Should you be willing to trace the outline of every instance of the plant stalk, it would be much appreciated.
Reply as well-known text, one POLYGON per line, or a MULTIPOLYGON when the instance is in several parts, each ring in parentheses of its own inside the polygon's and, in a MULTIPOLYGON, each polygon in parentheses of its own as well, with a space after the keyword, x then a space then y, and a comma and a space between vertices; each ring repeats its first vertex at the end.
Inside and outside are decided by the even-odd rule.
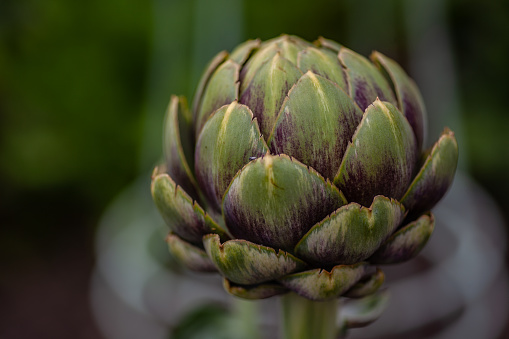
POLYGON ((290 293, 281 297, 282 315, 282 339, 336 339, 338 334, 338 329, 336 323, 337 316, 339 309, 339 300, 335 300, 322 302, 312 301, 302 297, 294 293, 290 293))

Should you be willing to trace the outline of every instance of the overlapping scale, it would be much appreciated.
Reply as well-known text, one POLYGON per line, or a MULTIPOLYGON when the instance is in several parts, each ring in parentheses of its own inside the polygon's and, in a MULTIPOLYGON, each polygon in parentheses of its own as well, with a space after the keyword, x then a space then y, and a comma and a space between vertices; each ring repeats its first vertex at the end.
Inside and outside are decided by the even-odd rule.
POLYGON ((196 133, 198 135, 209 117, 212 113, 221 107, 238 99, 239 89, 239 79, 240 65, 236 63, 232 60, 228 59, 218 67, 209 80, 200 103, 200 106, 194 121, 196 133))
POLYGON ((194 144, 191 113, 189 112, 186 99, 183 97, 172 96, 166 113, 163 134, 163 150, 165 158, 166 170, 173 180, 192 196, 197 198, 197 188, 195 179, 192 170, 194 166, 193 152, 194 144))
POLYGON ((195 157, 196 166, 195 170, 197 179, 211 204, 216 210, 220 210, 223 196, 232 179, 238 171, 254 157, 259 157, 265 154, 268 149, 258 127, 257 121, 248 107, 235 101, 229 105, 224 106, 215 112, 206 123, 197 141, 195 157))
POLYGON ((432 208, 445 194, 451 185, 454 178, 458 160, 458 147, 457 142, 452 131, 446 128, 427 156, 420 170, 413 180, 401 201, 410 212, 410 218, 412 219, 424 212, 432 208))
POLYGON ((329 265, 350 264, 365 260, 370 257, 401 223, 405 215, 403 206, 395 200, 380 196, 376 196, 370 208, 363 207, 356 203, 351 203, 340 208, 313 227, 295 247, 296 255, 308 262, 324 267, 329 265))
POLYGON ((353 286, 364 276, 367 265, 364 263, 357 263, 353 265, 339 265, 334 267, 329 271, 321 269, 315 269, 287 275, 277 279, 282 285, 302 296, 315 301, 324 301, 338 298, 353 286))
POLYGON ((425 140, 427 129, 427 116, 426 111, 421 94, 415 83, 395 61, 378 52, 374 52, 371 56, 371 58, 378 66, 378 67, 388 75, 394 87, 400 111, 404 114, 412 127, 416 136, 419 151, 425 142, 425 140))
POLYGON ((190 270, 201 272, 214 272, 218 270, 209 258, 204 250, 185 241, 175 234, 170 233, 166 239, 169 251, 178 262, 190 270))
POLYGON ((268 140, 269 147, 273 153, 278 154, 283 153, 293 157, 315 169, 324 176, 332 180, 339 167, 348 143, 362 118, 362 111, 338 85, 320 76, 308 71, 293 87, 283 105, 272 132, 268 140))
POLYGON ((380 195, 400 199, 403 195, 412 179, 418 155, 415 137, 412 129, 405 117, 392 104, 378 100, 368 107, 346 151, 334 182, 343 192, 348 200, 357 202, 365 207, 372 203, 373 196, 380 195))
POLYGON ((380 289, 385 279, 385 276, 382 270, 377 268, 375 272, 364 277, 360 280, 347 291, 343 296, 350 298, 362 298, 371 295, 380 289))
POLYGON ((220 234, 224 239, 228 238, 225 231, 207 214, 199 204, 195 201, 172 180, 168 174, 160 171, 160 169, 156 168, 153 175, 151 189, 153 199, 158 209, 164 220, 171 230, 183 239, 195 245, 201 246, 203 235, 211 233, 220 234))
POLYGON ((416 256, 422 249, 428 241, 434 229, 434 216, 431 214, 425 214, 416 220, 403 227, 393 234, 390 238, 385 241, 369 260, 371 263, 378 264, 392 264, 404 262, 416 256))
POLYGON ((240 90, 240 103, 247 105, 253 112, 258 120, 262 134, 267 137, 272 129, 281 106, 289 90, 297 81, 302 76, 302 72, 292 63, 285 58, 277 51, 274 56, 263 63, 260 66, 249 82, 245 78, 241 85, 246 87, 240 90))
POLYGON ((249 163, 234 178, 223 199, 223 214, 228 229, 235 238, 244 239, 278 249, 292 251, 295 245, 309 229, 313 225, 338 208, 344 205, 346 201, 338 189, 313 170, 286 155, 274 156, 268 154, 263 157, 249 163))
POLYGON ((245 240, 231 240, 221 243, 218 234, 210 234, 203 237, 203 241, 206 252, 219 271, 227 278, 231 281, 238 284, 247 285, 257 284, 270 281, 287 274, 304 269, 306 265, 304 262, 287 252, 281 251, 276 252, 273 248, 256 244, 245 240))
POLYGON ((252 300, 261 299, 265 299, 274 296, 286 293, 289 291, 287 288, 276 282, 270 282, 261 284, 253 285, 241 285, 233 283, 226 278, 223 279, 223 285, 226 291, 232 295, 240 298, 252 300))
POLYGON ((345 75, 337 54, 327 49, 320 49, 312 47, 309 47, 304 50, 300 51, 298 56, 297 63, 300 70, 304 73, 310 71, 327 79, 333 82, 345 91, 348 92, 348 86, 345 75))
POLYGON ((343 47, 339 53, 339 58, 345 68, 349 87, 350 95, 363 111, 376 100, 387 101, 397 106, 397 101, 390 85, 381 72, 369 60, 347 48, 343 47))

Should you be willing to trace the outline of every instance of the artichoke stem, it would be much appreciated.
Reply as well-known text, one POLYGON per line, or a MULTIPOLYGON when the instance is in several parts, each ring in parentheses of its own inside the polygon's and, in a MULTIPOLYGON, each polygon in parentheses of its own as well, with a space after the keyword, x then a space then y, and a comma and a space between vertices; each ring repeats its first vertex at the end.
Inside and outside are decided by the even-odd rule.
POLYGON ((281 338, 286 339, 336 339, 339 333, 336 323, 337 316, 339 309, 339 300, 337 299, 330 301, 320 302, 314 301, 301 297, 294 293, 290 293, 281 297, 282 313, 282 334, 281 338))

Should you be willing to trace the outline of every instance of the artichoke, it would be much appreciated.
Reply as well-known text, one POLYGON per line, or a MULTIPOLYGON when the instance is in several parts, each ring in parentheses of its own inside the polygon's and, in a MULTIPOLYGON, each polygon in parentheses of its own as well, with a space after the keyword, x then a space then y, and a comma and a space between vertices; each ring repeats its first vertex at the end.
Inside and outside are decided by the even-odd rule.
POLYGON ((222 51, 210 62, 198 86, 191 113, 184 98, 173 96, 168 107, 164 128, 164 147, 165 163, 154 170, 151 189, 154 201, 170 230, 167 241, 171 254, 185 266, 195 271, 218 271, 224 278, 224 287, 230 294, 249 299, 265 298, 291 291, 311 300, 324 301, 344 296, 355 298, 373 294, 384 281, 384 273, 375 266, 402 262, 414 257, 423 247, 434 229, 434 218, 429 210, 440 200, 451 184, 457 166, 458 148, 453 132, 446 128, 434 145, 425 152, 426 111, 418 88, 397 63, 379 52, 373 52, 370 60, 331 40, 320 38, 313 44, 298 37, 284 35, 268 41, 250 40, 238 46, 231 54, 222 51))

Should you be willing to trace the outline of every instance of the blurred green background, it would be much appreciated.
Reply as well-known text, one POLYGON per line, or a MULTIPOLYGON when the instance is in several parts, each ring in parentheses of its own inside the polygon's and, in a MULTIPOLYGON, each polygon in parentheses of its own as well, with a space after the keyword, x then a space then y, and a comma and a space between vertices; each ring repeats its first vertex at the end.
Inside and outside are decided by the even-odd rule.
MULTIPOLYGON (((218 51, 231 48, 247 38, 267 39, 283 33, 295 34, 309 40, 322 36, 335 40, 365 55, 376 49, 399 61, 419 83, 419 71, 410 52, 418 23, 408 16, 409 1, 244 0, 192 1, 93 0, 85 2, 60 0, 1 0, 0 5, 0 222, 1 226, 0 251, 2 269, 0 283, 0 338, 101 338, 90 315, 88 296, 90 273, 94 264, 93 239, 97 223, 106 207, 124 187, 141 175, 148 175, 161 154, 161 125, 165 108, 172 93, 191 96, 205 63, 218 51)), ((421 31, 438 32, 439 40, 430 40, 426 48, 436 49, 435 54, 447 53, 447 69, 453 82, 442 93, 424 92, 430 116, 438 115, 457 132, 461 150, 461 166, 489 191, 509 221, 509 179, 509 145, 507 101, 509 70, 509 2, 500 0, 449 0, 440 2, 440 16, 436 21, 421 22, 421 31), (451 101, 451 120, 441 103, 451 101)), ((427 76, 444 77, 444 69, 433 69, 433 60, 428 60, 427 76)), ((416 1, 414 5, 432 10, 438 1, 416 1)), ((429 139, 434 140, 438 135, 432 124, 429 139)))

